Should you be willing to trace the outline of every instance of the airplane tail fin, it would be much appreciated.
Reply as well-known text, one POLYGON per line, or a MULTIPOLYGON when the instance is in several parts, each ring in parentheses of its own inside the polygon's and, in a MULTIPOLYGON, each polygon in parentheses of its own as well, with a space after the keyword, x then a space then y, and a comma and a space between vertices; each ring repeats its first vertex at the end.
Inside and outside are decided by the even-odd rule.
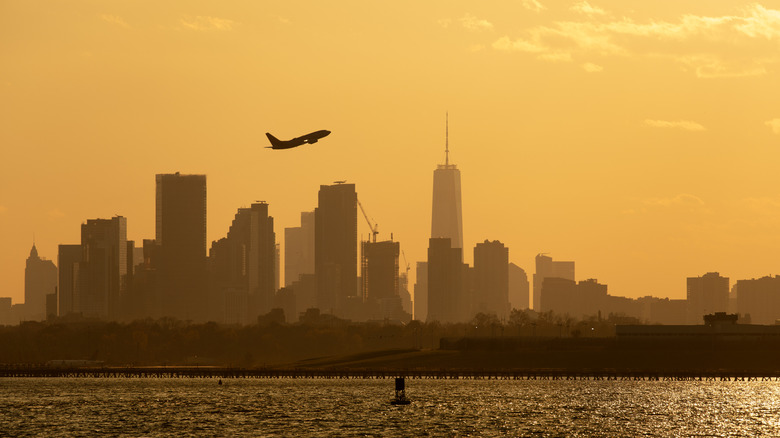
POLYGON ((276 147, 280 145, 282 143, 278 139, 269 133, 266 133, 266 135, 272 145, 272 147, 276 147))

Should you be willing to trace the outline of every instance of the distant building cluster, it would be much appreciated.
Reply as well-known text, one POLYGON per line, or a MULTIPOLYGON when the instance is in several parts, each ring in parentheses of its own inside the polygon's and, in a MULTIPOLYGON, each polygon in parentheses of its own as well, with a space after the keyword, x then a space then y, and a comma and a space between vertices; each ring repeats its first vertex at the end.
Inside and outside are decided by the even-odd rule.
POLYGON ((576 282, 574 261, 557 261, 545 253, 536 255, 532 286, 524 269, 510 262, 509 248, 497 240, 484 240, 473 247, 473 267, 464 262, 460 169, 450 163, 447 137, 444 163, 434 170, 431 230, 426 261, 416 262, 416 279, 411 296, 408 276, 411 266, 405 259, 400 243, 392 240, 376 241, 377 229, 363 210, 373 236, 358 243, 358 208, 362 209, 355 186, 342 181, 319 187, 317 208, 301 213, 300 226, 284 228, 284 285, 280 284, 281 256, 269 204, 259 201, 238 209, 225 237, 206 245, 207 190, 206 175, 156 174, 155 239, 144 239, 140 245, 127 238, 127 218, 119 216, 108 219, 90 219, 81 225, 81 243, 59 244, 56 264, 40 257, 34 243, 25 267, 25 302, 13 305, 11 298, 0 298, 0 324, 72 316, 118 321, 167 317, 196 322, 214 321, 226 324, 252 324, 262 319, 292 322, 325 315, 351 320, 405 323, 413 319, 430 322, 455 323, 471 321, 477 314, 492 315, 499 321, 509 321, 513 309, 546 312, 577 319, 621 315, 647 322, 671 325, 700 324, 704 315, 722 312, 739 313, 741 321, 756 324, 773 324, 780 319, 780 276, 738 281, 730 290, 729 279, 715 272, 687 279, 687 299, 644 297, 636 299, 609 295, 607 285, 592 279, 576 282))
POLYGON ((0 323, 6 324, 72 315, 111 321, 169 317, 192 322, 214 321, 227 324, 253 324, 260 318, 283 314, 282 321, 297 321, 301 314, 321 313, 357 321, 376 320, 403 323, 411 320, 413 303, 407 289, 407 273, 399 274, 399 243, 391 241, 367 241, 361 243, 360 264, 362 268, 358 276, 357 195, 354 184, 339 184, 320 186, 317 208, 301 214, 301 227, 285 228, 285 286, 280 288, 280 254, 268 203, 256 202, 247 208, 239 208, 226 236, 212 243, 207 253, 206 229, 207 205, 206 175, 156 174, 156 231, 154 239, 143 240, 141 247, 127 237, 127 218, 119 216, 108 219, 89 219, 81 227, 81 244, 59 244, 58 265, 39 257, 36 247, 32 248, 25 272, 25 303, 12 305, 10 298, 0 298, 0 323))

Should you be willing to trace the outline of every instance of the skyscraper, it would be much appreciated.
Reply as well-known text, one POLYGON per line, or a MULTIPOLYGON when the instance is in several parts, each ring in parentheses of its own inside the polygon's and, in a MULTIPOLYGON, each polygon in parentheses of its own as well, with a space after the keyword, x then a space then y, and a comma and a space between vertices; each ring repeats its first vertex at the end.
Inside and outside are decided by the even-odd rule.
POLYGON ((736 282, 737 286, 737 313, 739 313, 741 318, 749 316, 749 323, 756 324, 775 324, 780 318, 780 276, 767 276, 763 278, 739 280, 736 282))
POLYGON ((699 277, 691 277, 687 278, 687 290, 688 324, 701 324, 703 320, 704 315, 716 312, 724 312, 728 311, 729 278, 720 276, 718 272, 711 272, 699 277))
POLYGON ((453 248, 463 248, 462 212, 461 201, 461 177, 460 172, 455 165, 449 163, 448 133, 448 121, 447 119, 445 138, 445 163, 438 166, 434 173, 432 213, 431 238, 450 238, 453 248))
POLYGON ((119 300, 125 289, 127 269, 127 219, 121 216, 117 216, 111 219, 97 219, 89 220, 81 226, 81 245, 82 255, 78 267, 79 284, 78 291, 78 311, 85 316, 101 318, 107 320, 115 320, 119 318, 119 300))
POLYGON ((575 263, 572 261, 555 261, 550 257, 540 253, 536 257, 536 271, 533 276, 533 309, 538 312, 544 310, 541 294, 542 286, 545 278, 561 278, 575 281, 575 263))
POLYGON ((285 266, 284 270, 285 276, 285 286, 290 286, 293 282, 298 281, 301 274, 314 274, 314 255, 315 233, 315 224, 314 211, 310 212, 301 212, 301 225, 298 227, 291 227, 285 228, 285 266))
POLYGON ((509 249, 499 241, 491 241, 486 240, 476 245, 474 249, 474 292, 472 312, 492 313, 502 320, 507 320, 510 310, 509 299, 509 249))
POLYGON ((40 257, 34 243, 29 256, 26 261, 25 274, 25 288, 24 319, 40 321, 46 319, 46 296, 55 292, 57 284, 57 269, 52 261, 40 257))
POLYGON ((364 316, 373 319, 379 319, 406 320, 401 297, 399 293, 399 265, 400 243, 388 240, 388 241, 374 242, 362 241, 361 274, 364 310, 364 316))
POLYGON ((59 245, 58 250, 58 315, 62 316, 77 312, 79 307, 78 302, 79 278, 79 266, 82 259, 82 250, 81 245, 59 245))
POLYGON ((354 184, 321 185, 318 195, 318 206, 315 210, 315 274, 317 286, 317 304, 322 313, 333 313, 342 316, 349 298, 357 296, 357 196, 354 184))
POLYGON ((428 314, 428 261, 423 261, 416 264, 416 281, 414 287, 414 294, 413 298, 414 304, 414 319, 420 321, 426 321, 428 314))
POLYGON ((398 298, 399 265, 400 243, 391 241, 373 242, 364 241, 362 245, 362 269, 361 276, 363 285, 364 301, 398 298))
POLYGON ((160 267, 161 293, 160 302, 162 315, 187 320, 204 320, 208 310, 205 298, 206 278, 206 218, 207 212, 205 175, 183 175, 178 172, 174 174, 156 174, 156 244, 160 246, 160 267))
POLYGON ((471 315, 467 315, 468 311, 468 303, 466 303, 463 277, 467 266, 462 263, 462 248, 452 248, 450 238, 430 238, 429 242, 428 255, 428 303, 427 322, 438 321, 442 323, 464 322, 471 315))
POLYGON ((512 308, 522 310, 530 308, 529 284, 528 277, 525 270, 513 263, 509 263, 509 300, 512 308))
MULTIPOLYGON (((275 234, 273 228, 273 217, 268 215, 268 204, 261 202, 252 204, 251 208, 239 208, 226 237, 212 244, 210 255, 214 284, 217 291, 216 295, 221 296, 231 302, 245 303, 240 311, 247 313, 239 316, 234 320, 251 322, 256 320, 258 316, 270 312, 273 302, 275 289, 276 255, 275 234)), ((227 302, 222 300, 214 306, 225 306, 227 302)), ((220 315, 209 315, 218 318, 220 315)))

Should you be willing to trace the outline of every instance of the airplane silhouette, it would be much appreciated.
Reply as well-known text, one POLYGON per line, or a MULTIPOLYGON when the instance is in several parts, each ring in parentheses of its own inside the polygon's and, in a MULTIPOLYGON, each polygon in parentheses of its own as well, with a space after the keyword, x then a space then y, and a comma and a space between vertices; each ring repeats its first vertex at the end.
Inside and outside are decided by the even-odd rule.
POLYGON ((332 131, 324 130, 319 130, 300 137, 297 137, 290 140, 284 141, 278 139, 268 132, 266 135, 273 146, 268 146, 265 148, 280 149, 287 149, 296 147, 307 143, 310 144, 316 143, 319 139, 329 135, 332 131))

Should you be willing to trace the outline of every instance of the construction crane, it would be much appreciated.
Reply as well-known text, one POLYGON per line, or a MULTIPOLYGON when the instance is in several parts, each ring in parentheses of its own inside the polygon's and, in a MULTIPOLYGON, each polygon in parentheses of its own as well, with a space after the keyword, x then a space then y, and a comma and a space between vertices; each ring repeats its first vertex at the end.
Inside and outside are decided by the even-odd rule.
POLYGON ((361 211, 365 218, 372 233, 373 237, 373 243, 376 243, 376 239, 378 232, 378 224, 372 224, 372 222, 366 212, 364 208, 358 198, 357 202, 359 207, 360 207, 361 211))
MULTIPOLYGON (((405 255, 405 251, 401 250, 405 265, 406 265, 406 273, 407 283, 408 281, 410 268, 410 264, 409 264, 405 255)), ((408 288, 408 283, 407 286, 408 288)))

